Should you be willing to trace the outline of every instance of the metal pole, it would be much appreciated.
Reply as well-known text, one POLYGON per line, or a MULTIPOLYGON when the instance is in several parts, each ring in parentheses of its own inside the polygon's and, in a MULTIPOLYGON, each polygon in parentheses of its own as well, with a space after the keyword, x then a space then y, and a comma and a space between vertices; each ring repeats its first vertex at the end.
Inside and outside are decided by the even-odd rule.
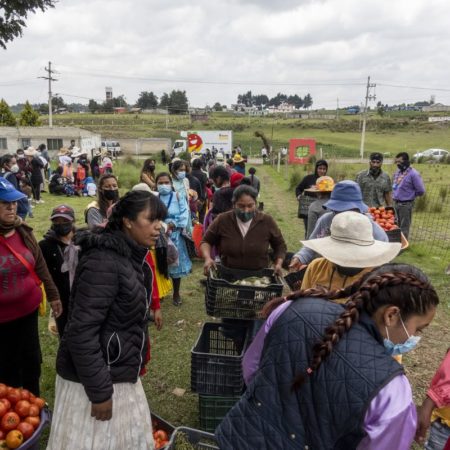
POLYGON ((49 60, 48 72, 49 96, 49 101, 48 99, 49 107, 49 124, 50 128, 53 127, 52 114, 52 98, 51 83, 52 79, 51 74, 52 73, 51 68, 51 63, 49 60))
POLYGON ((370 81, 370 75, 368 78, 366 90, 365 104, 363 113, 363 117, 362 128, 361 137, 360 154, 361 162, 363 162, 364 156, 364 145, 365 141, 366 123, 367 116, 368 102, 370 100, 375 100, 376 96, 374 95, 370 95, 370 89, 375 87, 377 85, 375 84, 371 84, 370 81))

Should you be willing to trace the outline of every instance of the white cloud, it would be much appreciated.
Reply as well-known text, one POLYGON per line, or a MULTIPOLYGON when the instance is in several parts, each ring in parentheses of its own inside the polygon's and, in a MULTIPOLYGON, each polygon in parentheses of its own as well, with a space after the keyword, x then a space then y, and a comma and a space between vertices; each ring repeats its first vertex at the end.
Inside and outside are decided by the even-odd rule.
MULTIPOLYGON (((26 100, 45 101, 47 87, 45 82, 36 78, 45 74, 43 69, 50 59, 59 71, 55 92, 103 99, 105 86, 112 86, 115 95, 123 94, 133 103, 141 90, 152 90, 158 95, 173 89, 185 89, 192 104, 201 106, 219 101, 227 104, 234 103, 238 94, 250 89, 254 92, 273 95, 278 92, 311 94, 317 106, 333 107, 338 96, 341 104, 360 103, 365 95, 364 84, 368 75, 378 84, 377 97, 385 103, 417 101, 436 93, 437 100, 450 104, 450 92, 390 88, 380 83, 446 88, 448 78, 450 33, 447 21, 450 11, 450 4, 443 0, 366 0, 317 1, 313 0, 193 0, 189 3, 176 0, 155 1, 79 0, 60 0, 54 9, 30 17, 23 38, 15 40, 0 55, 2 74, 0 81, 0 95, 12 103, 26 100), (224 81, 228 84, 193 84, 175 80, 224 81), (278 86, 273 83, 297 83, 297 86, 278 86), (346 80, 347 86, 332 85, 346 80), (230 84, 237 81, 245 83, 240 85, 230 84)), ((68 102, 77 98, 65 97, 68 102)))

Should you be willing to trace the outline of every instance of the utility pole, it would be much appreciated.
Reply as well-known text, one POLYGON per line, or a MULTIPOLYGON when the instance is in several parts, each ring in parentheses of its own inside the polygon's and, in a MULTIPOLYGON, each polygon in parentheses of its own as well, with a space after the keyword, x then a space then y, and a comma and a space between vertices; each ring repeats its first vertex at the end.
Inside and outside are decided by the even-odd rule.
POLYGON ((361 162, 363 162, 364 156, 364 148, 365 136, 366 124, 368 105, 369 100, 371 101, 376 99, 376 95, 370 93, 372 88, 374 89, 377 85, 373 83, 371 85, 370 80, 370 75, 367 82, 366 91, 365 104, 363 112, 363 118, 362 131, 361 138, 360 153, 361 162))
POLYGON ((52 93, 51 82, 54 81, 58 81, 58 80, 54 78, 53 79, 51 74, 56 73, 51 67, 51 63, 49 60, 48 66, 43 69, 47 72, 48 76, 44 77, 37 77, 43 79, 48 80, 48 86, 49 92, 48 90, 49 98, 48 96, 49 117, 49 127, 53 127, 52 116, 52 93))

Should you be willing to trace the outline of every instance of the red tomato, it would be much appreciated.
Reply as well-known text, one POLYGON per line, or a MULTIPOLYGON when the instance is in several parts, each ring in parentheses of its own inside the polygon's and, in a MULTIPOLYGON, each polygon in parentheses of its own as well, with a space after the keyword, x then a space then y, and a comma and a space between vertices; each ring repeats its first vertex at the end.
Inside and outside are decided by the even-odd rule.
POLYGON ((7 406, 4 402, 0 402, 0 419, 5 415, 9 408, 7 408, 7 406))
POLYGON ((6 397, 8 389, 6 385, 2 383, 0 383, 0 398, 2 398, 6 397))
POLYGON ((45 400, 39 397, 34 397, 36 398, 31 399, 31 403, 32 403, 38 406, 40 411, 45 405, 45 400))
POLYGON ((29 414, 27 415, 32 416, 39 416, 39 409, 37 405, 33 404, 30 405, 29 414))
POLYGON ((26 422, 20 422, 18 426, 17 425, 17 430, 18 430, 23 434, 24 440, 25 441, 29 439, 34 433, 34 427, 30 424, 26 422))
POLYGON ((18 415, 14 412, 8 412, 2 417, 1 422, 1 427, 3 431, 9 431, 15 429, 20 422, 20 419, 18 415))
POLYGON ((21 389, 21 399, 24 400, 28 400, 29 402, 30 398, 30 391, 29 391, 26 389, 21 389))
POLYGON ((154 433, 154 437, 156 440, 160 440, 163 441, 168 440, 168 436, 166 432, 162 430, 156 430, 154 433))
POLYGON ((24 438, 21 432, 17 430, 11 430, 7 435, 6 440, 7 446, 11 449, 15 449, 19 447, 23 442, 24 438))
POLYGON ((0 403, 2 403, 6 405, 7 410, 9 410, 11 407, 11 403, 5 398, 1 399, 0 398, 0 403))
POLYGON ((24 422, 31 424, 34 427, 35 431, 38 427, 40 423, 40 419, 39 417, 35 417, 29 416, 24 419, 24 422))
POLYGON ((15 411, 20 417, 24 418, 28 416, 29 415, 30 407, 31 405, 29 401, 25 400, 21 400, 16 403, 15 407, 15 411))
POLYGON ((20 399, 21 401, 21 394, 19 389, 15 388, 8 388, 8 392, 6 397, 10 402, 13 407, 20 399))

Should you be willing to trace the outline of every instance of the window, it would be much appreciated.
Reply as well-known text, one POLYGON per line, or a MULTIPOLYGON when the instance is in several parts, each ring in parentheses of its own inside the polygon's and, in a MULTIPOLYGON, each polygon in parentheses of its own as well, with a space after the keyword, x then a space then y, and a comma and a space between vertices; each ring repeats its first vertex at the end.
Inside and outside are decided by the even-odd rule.
POLYGON ((21 143, 22 141, 22 148, 24 149, 30 146, 31 146, 31 139, 29 138, 22 138, 21 143))
POLYGON ((3 150, 7 150, 7 138, 0 138, 0 149, 3 150))
POLYGON ((58 150, 63 147, 63 139, 47 139, 47 146, 48 150, 58 150))

